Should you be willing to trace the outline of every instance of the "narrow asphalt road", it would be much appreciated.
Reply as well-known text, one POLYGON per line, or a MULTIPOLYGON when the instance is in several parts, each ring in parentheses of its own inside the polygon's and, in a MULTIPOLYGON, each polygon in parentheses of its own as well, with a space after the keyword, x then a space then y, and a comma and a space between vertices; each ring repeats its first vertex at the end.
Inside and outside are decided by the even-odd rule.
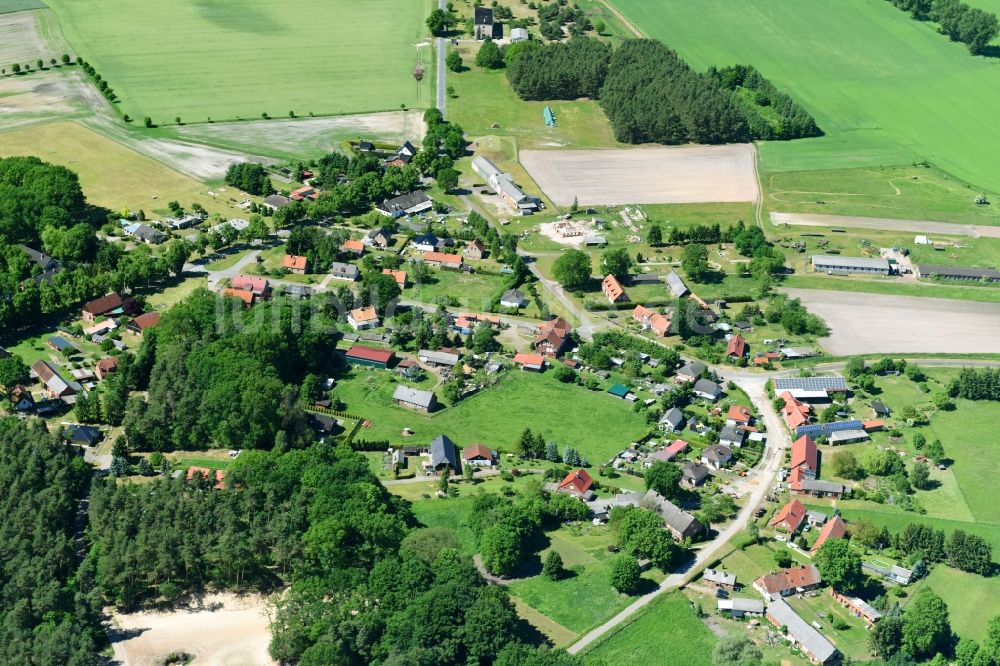
MULTIPOLYGON (((446 52, 446 39, 442 37, 436 38, 437 60, 436 101, 437 109, 444 115, 446 111, 446 99, 445 95, 446 85, 446 68, 445 64, 446 52)), ((439 0, 438 7, 443 11, 447 11, 445 0, 439 0)))
MULTIPOLYGON (((584 340, 592 340, 595 329, 585 310, 577 305, 565 292, 562 286, 556 282, 548 278, 538 269, 532 260, 527 263, 529 269, 536 277, 543 288, 547 291, 577 319, 579 324, 574 331, 584 340)), ((532 258, 531 254, 518 250, 519 254, 525 257, 532 258)))
MULTIPOLYGON (((765 387, 767 377, 729 376, 750 397, 761 419, 766 425, 768 437, 766 450, 759 466, 754 472, 755 482, 740 512, 734 520, 716 535, 713 540, 701 545, 687 571, 671 574, 653 591, 639 598, 607 622, 588 632, 567 649, 572 654, 579 653, 653 601, 659 595, 683 585, 690 570, 698 568, 716 558, 729 541, 743 530, 775 481, 783 461, 784 450, 790 447, 790 437, 782 427, 782 422, 767 395, 765 387)), ((720 378, 727 379, 724 372, 720 372, 720 378)))

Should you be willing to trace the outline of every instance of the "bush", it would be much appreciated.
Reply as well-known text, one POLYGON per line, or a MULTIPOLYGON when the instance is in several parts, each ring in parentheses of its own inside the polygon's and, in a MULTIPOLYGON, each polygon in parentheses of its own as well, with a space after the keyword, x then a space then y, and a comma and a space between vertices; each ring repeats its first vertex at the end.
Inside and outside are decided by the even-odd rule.
POLYGON ((638 590, 641 574, 638 564, 635 558, 622 552, 612 559, 611 564, 610 581, 613 588, 622 593, 630 595, 635 594, 638 590))

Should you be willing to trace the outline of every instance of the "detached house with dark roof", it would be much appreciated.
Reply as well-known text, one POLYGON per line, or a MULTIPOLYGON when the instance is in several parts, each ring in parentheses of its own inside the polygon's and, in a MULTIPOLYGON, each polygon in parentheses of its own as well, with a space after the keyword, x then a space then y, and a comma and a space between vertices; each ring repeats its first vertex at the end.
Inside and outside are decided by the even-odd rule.
POLYGON ((405 216, 416 215, 433 209, 433 201, 421 190, 389 199, 385 199, 382 203, 376 206, 376 211, 383 215, 394 219, 405 216))
POLYGON ((560 317, 555 318, 555 319, 545 322, 539 327, 539 331, 534 340, 534 347, 536 352, 543 355, 551 357, 557 357, 563 350, 566 344, 570 331, 570 326, 566 320, 560 317))
POLYGON ((478 6, 474 8, 474 35, 476 40, 483 40, 489 38, 495 40, 503 39, 503 25, 494 19, 494 10, 490 7, 478 6))
POLYGON ((461 473, 461 466, 459 462, 456 445, 447 436, 442 434, 434 438, 431 443, 430 450, 430 467, 435 473, 442 474, 445 469, 450 469, 452 474, 457 474, 461 473))

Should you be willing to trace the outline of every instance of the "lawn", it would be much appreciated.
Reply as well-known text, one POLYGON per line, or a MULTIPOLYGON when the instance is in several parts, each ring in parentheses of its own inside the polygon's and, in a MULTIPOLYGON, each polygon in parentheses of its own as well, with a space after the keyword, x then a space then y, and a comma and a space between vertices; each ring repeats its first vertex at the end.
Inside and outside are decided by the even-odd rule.
POLYGON ((549 375, 539 375, 513 370, 497 385, 433 415, 416 413, 393 405, 391 397, 396 385, 393 374, 382 371, 355 370, 350 377, 339 381, 334 393, 346 403, 346 411, 372 420, 371 428, 360 430, 358 437, 368 440, 387 440, 396 444, 407 441, 428 442, 438 434, 445 433, 461 447, 477 442, 509 451, 525 428, 539 431, 559 444, 576 448, 596 466, 647 432, 645 419, 632 411, 631 404, 608 395, 602 391, 594 392, 561 383, 549 375), (405 427, 413 428, 415 436, 402 438, 399 432, 405 427))
POLYGON ((423 22, 433 3, 429 0, 383 0, 376 2, 333 0, 326 2, 245 0, 241 2, 126 0, 75 1, 53 0, 49 3, 57 13, 69 43, 106 79, 121 98, 120 110, 135 118, 152 117, 155 123, 172 123, 176 115, 186 122, 260 118, 263 112, 275 117, 339 114, 427 106, 433 102, 434 56, 423 22), (413 78, 413 71, 419 63, 428 71, 420 83, 413 78))
POLYGON ((462 126, 470 136, 496 135, 514 138, 520 148, 554 147, 579 148, 614 147, 619 145, 615 140, 609 122, 596 101, 586 100, 535 102, 522 100, 513 92, 503 70, 486 70, 474 65, 475 47, 464 44, 458 49, 465 63, 465 70, 459 73, 448 72, 448 86, 454 88, 456 97, 448 100, 448 118, 462 126), (550 106, 557 120, 555 127, 547 128, 542 117, 545 106, 550 106))
POLYGON ((924 583, 945 600, 949 608, 949 614, 952 627, 959 636, 974 639, 981 642, 985 638, 989 621, 1000 612, 1000 577, 984 578, 978 575, 964 572, 942 565, 934 567, 924 583))
POLYGON ((910 165, 812 171, 779 171, 767 174, 762 179, 766 206, 773 211, 940 221, 973 224, 1000 224, 1000 207, 975 205, 974 200, 979 191, 937 169, 910 165))
POLYGON ((186 207, 197 201, 208 211, 235 217, 235 211, 227 197, 208 195, 210 188, 152 159, 131 150, 72 121, 63 121, 0 133, 0 156, 33 155, 46 161, 65 166, 78 174, 83 191, 90 203, 116 210, 123 209, 167 212, 167 201, 176 200, 186 207))
POLYGON ((638 614, 629 622, 609 635, 584 655, 584 663, 605 664, 675 664, 687 666, 709 666, 712 662, 711 655, 717 639, 702 621, 698 619, 686 598, 677 592, 660 597, 638 614))
POLYGON ((697 68, 738 63, 753 65, 811 112, 827 136, 792 142, 768 142, 761 145, 761 161, 764 172, 836 169, 907 164, 924 159, 959 178, 982 188, 994 182, 995 156, 1000 148, 1000 134, 993 131, 994 111, 1000 102, 1000 72, 991 58, 971 56, 965 47, 936 33, 935 25, 916 21, 883 0, 846 0, 834 3, 802 3, 795 0, 706 0, 694 3, 677 0, 613 0, 628 18, 652 37, 661 39, 697 68))
POLYGON ((403 298, 424 303, 437 303, 439 299, 454 300, 458 307, 476 312, 485 312, 495 296, 499 296, 504 290, 504 278, 496 275, 463 272, 452 270, 432 270, 429 281, 413 285, 404 291, 403 298))

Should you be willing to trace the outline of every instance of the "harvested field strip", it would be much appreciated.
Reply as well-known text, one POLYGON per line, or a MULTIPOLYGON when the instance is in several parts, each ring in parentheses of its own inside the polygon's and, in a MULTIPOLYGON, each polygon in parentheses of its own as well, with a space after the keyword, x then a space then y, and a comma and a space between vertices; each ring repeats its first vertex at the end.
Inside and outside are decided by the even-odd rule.
POLYGON ((519 158, 531 176, 554 203, 560 206, 570 205, 575 198, 582 205, 730 202, 754 201, 759 193, 754 169, 755 151, 751 144, 724 146, 697 146, 642 148, 615 150, 547 151, 521 151, 519 158))

